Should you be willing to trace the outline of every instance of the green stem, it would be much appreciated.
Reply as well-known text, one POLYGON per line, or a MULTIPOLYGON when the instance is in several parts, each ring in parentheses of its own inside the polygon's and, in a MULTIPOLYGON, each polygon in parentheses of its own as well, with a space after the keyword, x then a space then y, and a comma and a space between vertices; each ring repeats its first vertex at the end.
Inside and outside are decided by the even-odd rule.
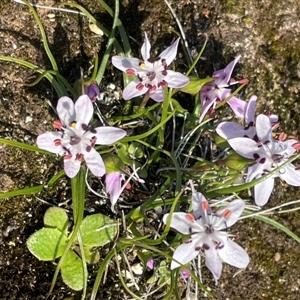
POLYGON ((71 179, 72 197, 73 211, 74 221, 75 225, 65 249, 65 250, 58 263, 53 277, 50 289, 48 293, 48 297, 52 292, 60 270, 63 262, 68 252, 74 244, 74 242, 77 237, 83 217, 84 212, 85 194, 85 173, 81 166, 78 173, 75 177, 71 179))
POLYGON ((108 61, 115 38, 115 32, 117 27, 119 12, 119 0, 115 0, 115 9, 113 22, 112 29, 110 33, 108 43, 106 49, 106 50, 102 59, 101 64, 98 71, 95 81, 98 85, 101 83, 108 61))

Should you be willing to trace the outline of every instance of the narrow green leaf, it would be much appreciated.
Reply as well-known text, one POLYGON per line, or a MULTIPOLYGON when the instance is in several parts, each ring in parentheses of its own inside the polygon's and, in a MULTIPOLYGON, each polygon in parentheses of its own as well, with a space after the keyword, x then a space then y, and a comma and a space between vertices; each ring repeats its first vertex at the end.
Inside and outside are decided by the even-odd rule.
POLYGON ((27 241, 27 246, 30 252, 40 260, 47 261, 52 261, 61 256, 65 250, 67 241, 67 236, 62 233, 62 232, 55 228, 43 228, 31 235, 27 241))
POLYGON ((60 231, 67 235, 69 222, 67 214, 64 209, 57 207, 50 207, 46 212, 44 216, 44 223, 46 227, 49 227, 56 228, 60 231))
POLYGON ((84 278, 83 271, 82 262, 80 258, 74 253, 75 252, 71 250, 69 251, 68 251, 62 264, 61 269, 62 278, 65 284, 69 286, 72 290, 79 291, 83 289, 84 278))
POLYGON ((80 233, 82 240, 83 245, 86 246, 93 247, 98 246, 102 246, 112 241, 117 233, 117 225, 116 221, 109 218, 101 214, 95 214, 86 217, 82 222, 80 228, 80 233))
POLYGON ((25 195, 34 194, 40 192, 44 189, 44 185, 40 185, 38 186, 37 186, 29 188, 19 189, 17 190, 4 193, 1 193, 0 195, 0 199, 5 198, 13 197, 16 196, 25 195))
POLYGON ((42 154, 49 154, 54 155, 54 154, 49 152, 45 150, 43 150, 37 147, 38 146, 29 145, 25 143, 15 141, 2 138, 0 138, 0 143, 1 143, 15 147, 35 152, 38 152, 42 154))

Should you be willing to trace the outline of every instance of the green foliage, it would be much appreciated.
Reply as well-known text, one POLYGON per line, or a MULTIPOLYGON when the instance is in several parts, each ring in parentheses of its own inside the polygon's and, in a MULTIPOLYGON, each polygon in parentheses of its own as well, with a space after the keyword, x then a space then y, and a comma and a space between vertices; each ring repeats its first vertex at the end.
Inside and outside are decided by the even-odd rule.
POLYGON ((41 260, 48 261, 52 261, 61 256, 66 248, 67 236, 62 232, 56 228, 43 228, 31 235, 27 241, 27 246, 31 253, 41 260))
POLYGON ((117 234, 118 224, 113 220, 101 214, 94 214, 86 217, 82 222, 80 228, 80 233, 83 245, 90 247, 102 246, 112 241, 117 234))

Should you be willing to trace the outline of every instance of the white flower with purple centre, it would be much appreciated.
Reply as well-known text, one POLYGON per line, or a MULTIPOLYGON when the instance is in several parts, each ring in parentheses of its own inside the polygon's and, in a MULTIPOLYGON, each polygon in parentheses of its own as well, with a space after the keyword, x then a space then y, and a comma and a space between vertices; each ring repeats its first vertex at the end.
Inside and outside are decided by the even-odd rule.
POLYGON ((93 105, 90 99, 87 95, 81 95, 74 105, 73 101, 67 97, 60 98, 57 105, 57 112, 60 120, 55 121, 53 125, 58 131, 44 133, 37 138, 37 144, 39 148, 64 156, 64 168, 67 176, 71 178, 75 177, 79 170, 82 161, 85 160, 87 166, 94 175, 100 177, 105 174, 105 165, 99 153, 94 148, 95 144, 107 145, 112 144, 121 139, 126 135, 125 131, 121 129, 108 126, 91 129, 88 125, 93 115, 93 105))
MULTIPOLYGON (((250 182, 255 179, 269 173, 273 170, 286 162, 293 155, 294 155, 299 145, 298 141, 294 139, 290 139, 285 141, 274 140, 272 136, 272 127, 271 122, 268 116, 261 114, 256 119, 256 130, 258 142, 252 139, 241 137, 230 139, 227 141, 233 149, 240 155, 249 159, 255 159, 254 163, 248 167, 248 172, 246 182, 250 182)), ((279 177, 290 185, 296 186, 300 186, 300 172, 296 170, 295 165, 289 163, 271 177, 268 178, 254 187, 255 193, 255 201, 257 205, 261 206, 267 203, 274 186, 274 178, 279 177)))
MULTIPOLYGON (((193 193, 192 198, 193 214, 189 213, 177 212, 172 215, 171 227, 185 235, 190 235, 190 239, 176 249, 173 255, 173 259, 171 265, 171 269, 173 269, 186 264, 197 257, 202 249, 205 254, 205 263, 212 273, 215 279, 219 279, 222 271, 222 261, 238 268, 246 268, 249 262, 249 257, 245 250, 238 245, 229 238, 229 234, 223 230, 233 225, 242 213, 245 207, 243 200, 235 200, 224 207, 213 213, 209 205, 204 196, 200 193, 193 193)), ((170 214, 165 214, 162 221, 166 224, 170 214)))
POLYGON ((149 97, 158 102, 162 102, 164 99, 164 94, 163 90, 165 87, 180 88, 188 84, 189 78, 181 73, 166 69, 174 59, 175 59, 179 42, 179 38, 169 47, 160 54, 158 58, 154 60, 150 58, 150 52, 151 46, 146 33, 145 34, 145 41, 142 46, 141 51, 143 61, 137 58, 129 58, 118 56, 113 56, 112 61, 113 65, 124 72, 129 76, 137 76, 137 79, 129 83, 123 91, 123 96, 124 100, 128 100, 146 93, 149 93, 149 97))

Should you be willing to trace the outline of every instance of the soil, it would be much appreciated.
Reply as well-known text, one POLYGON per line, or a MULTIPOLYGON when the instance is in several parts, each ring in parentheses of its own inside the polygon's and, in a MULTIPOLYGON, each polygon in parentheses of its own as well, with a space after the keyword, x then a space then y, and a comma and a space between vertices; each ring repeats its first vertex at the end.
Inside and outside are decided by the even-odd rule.
MULTIPOLYGON (((270 110, 279 115, 282 129, 298 136, 300 75, 299 68, 300 1, 291 0, 282 1, 260 0, 184 1, 174 0, 171 3, 183 27, 193 58, 197 55, 207 35, 208 44, 197 67, 199 75, 205 78, 215 70, 223 67, 240 53, 242 58, 234 75, 238 78, 248 77, 250 83, 240 96, 246 99, 251 94, 258 94, 261 111, 270 110)), ((239 235, 239 243, 248 251, 251 261, 247 269, 233 277, 236 269, 224 264, 224 271, 217 285, 212 281, 210 273, 204 268, 204 282, 215 294, 215 299, 298 299, 300 286, 300 245, 282 232, 257 220, 247 219, 234 226, 234 232, 239 235)), ((39 261, 31 255, 26 246, 26 240, 34 232, 42 227, 43 216, 49 205, 57 205, 70 199, 70 187, 67 179, 61 179, 55 188, 46 189, 38 194, 0 199, 0 299, 46 299, 55 268, 53 263, 39 261)), ((57 96, 50 83, 44 79, 33 87, 25 86, 37 78, 36 73, 15 63, 0 61, 0 137, 28 143, 34 145, 38 134, 51 130, 55 115, 49 103, 56 107, 57 96)), ((107 39, 90 31, 87 18, 76 14, 37 9, 47 34, 50 46, 61 73, 69 82, 73 82, 80 77, 80 67, 87 77, 96 54, 105 52, 107 39)), ((0 0, 0 55, 23 59, 46 69, 52 69, 45 52, 38 27, 27 7, 11 0, 0 0)), ((170 44, 175 35, 170 29, 179 30, 163 0, 122 0, 120 16, 130 40, 134 57, 138 57, 145 30, 153 46, 153 55, 170 44)), ((62 160, 0 144, 0 193, 43 184, 61 169, 62 160)), ((119 281, 114 263, 111 262, 106 282, 99 291, 97 299, 130 299, 119 281)), ((297 188, 283 186, 278 182, 267 208, 289 200, 296 200, 299 194, 297 188)), ((85 7, 109 29, 113 23, 96 0, 73 1, 85 7)), ((299 221, 300 213, 297 211, 272 217, 300 236, 299 221)), ((59 278, 49 299, 80 299, 80 294, 69 290, 59 278)), ((121 75, 109 64, 101 88, 111 81, 121 87, 121 75)), ((109 212, 109 204, 97 205, 91 195, 89 209, 98 212, 109 212)), ((38 5, 56 6, 63 1, 37 0, 38 5)), ((181 49, 177 60, 178 66, 185 69, 186 62, 181 49)), ((96 266, 90 269, 89 293, 96 274, 96 266)), ((72 210, 68 203, 62 207, 72 210)), ((199 295, 199 299, 206 299, 205 295, 199 295)), ((157 294, 155 299, 162 299, 157 294)))

